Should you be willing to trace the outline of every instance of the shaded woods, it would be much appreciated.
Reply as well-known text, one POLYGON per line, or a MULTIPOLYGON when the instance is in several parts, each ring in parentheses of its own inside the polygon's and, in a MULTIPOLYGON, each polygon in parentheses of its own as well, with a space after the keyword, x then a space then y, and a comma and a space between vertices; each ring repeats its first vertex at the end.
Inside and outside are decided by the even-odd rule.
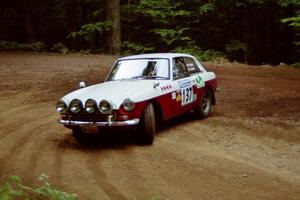
POLYGON ((79 51, 97 53, 124 54, 152 52, 182 52, 194 54, 203 60, 213 59, 219 57, 225 57, 231 61, 245 62, 249 64, 269 64, 276 65, 281 62, 292 64, 300 61, 299 43, 300 5, 299 0, 192 0, 186 1, 170 0, 37 0, 2 0, 0 4, 0 49, 16 50, 31 50, 60 52, 79 51))

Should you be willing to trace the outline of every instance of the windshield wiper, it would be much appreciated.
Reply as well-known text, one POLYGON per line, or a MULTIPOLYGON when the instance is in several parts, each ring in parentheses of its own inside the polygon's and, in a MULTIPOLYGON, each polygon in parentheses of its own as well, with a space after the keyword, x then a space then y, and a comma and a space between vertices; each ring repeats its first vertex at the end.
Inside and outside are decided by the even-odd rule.
POLYGON ((140 75, 138 76, 134 76, 130 79, 168 79, 165 77, 155 75, 151 76, 140 75))
POLYGON ((145 78, 150 79, 168 79, 165 77, 155 75, 151 76, 148 76, 145 78))
POLYGON ((148 77, 144 75, 138 75, 140 76, 134 76, 130 78, 132 79, 143 79, 148 77))

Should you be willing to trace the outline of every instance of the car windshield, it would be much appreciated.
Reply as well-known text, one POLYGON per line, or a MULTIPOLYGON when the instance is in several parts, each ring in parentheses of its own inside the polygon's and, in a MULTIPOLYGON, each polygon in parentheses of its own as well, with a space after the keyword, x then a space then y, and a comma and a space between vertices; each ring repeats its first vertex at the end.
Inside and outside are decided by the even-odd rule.
POLYGON ((129 79, 169 79, 169 63, 168 59, 158 59, 154 58, 156 59, 135 59, 121 60, 116 63, 111 72, 107 80, 108 81, 120 80, 129 79))

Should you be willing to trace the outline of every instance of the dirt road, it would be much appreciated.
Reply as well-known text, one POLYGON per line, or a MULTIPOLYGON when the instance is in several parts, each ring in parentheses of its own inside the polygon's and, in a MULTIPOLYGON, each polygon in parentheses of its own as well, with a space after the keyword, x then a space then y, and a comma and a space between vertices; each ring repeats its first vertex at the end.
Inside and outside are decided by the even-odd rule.
POLYGON ((98 147, 82 147, 72 138, 70 130, 64 128, 56 123, 58 116, 55 110, 55 103, 62 95, 76 88, 80 80, 86 80, 87 84, 97 83, 103 80, 115 58, 111 56, 70 54, 70 55, 0 52, 0 177, 2 181, 12 174, 19 175, 25 183, 33 185, 37 183, 36 177, 42 173, 48 174, 50 183, 56 187, 78 195, 82 199, 149 199, 153 197, 158 200, 165 199, 177 200, 220 199, 300 199, 300 70, 284 67, 262 67, 233 64, 221 64, 207 63, 207 68, 217 73, 220 90, 217 96, 217 103, 210 118, 201 121, 195 120, 189 114, 168 122, 166 126, 156 137, 153 146, 139 146, 134 143, 130 133, 116 133, 104 135, 98 147))

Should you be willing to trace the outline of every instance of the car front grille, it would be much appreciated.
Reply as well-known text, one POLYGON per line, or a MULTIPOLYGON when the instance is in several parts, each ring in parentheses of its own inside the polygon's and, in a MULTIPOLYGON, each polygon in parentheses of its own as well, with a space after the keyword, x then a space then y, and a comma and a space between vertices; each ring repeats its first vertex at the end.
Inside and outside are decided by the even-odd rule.
MULTIPOLYGON (((96 114, 77 114, 72 115, 68 115, 62 116, 62 119, 67 120, 78 121, 95 122, 106 122, 108 120, 108 116, 110 115, 96 114)), ((113 116, 111 120, 115 120, 116 119, 116 115, 114 113, 113 116)))

